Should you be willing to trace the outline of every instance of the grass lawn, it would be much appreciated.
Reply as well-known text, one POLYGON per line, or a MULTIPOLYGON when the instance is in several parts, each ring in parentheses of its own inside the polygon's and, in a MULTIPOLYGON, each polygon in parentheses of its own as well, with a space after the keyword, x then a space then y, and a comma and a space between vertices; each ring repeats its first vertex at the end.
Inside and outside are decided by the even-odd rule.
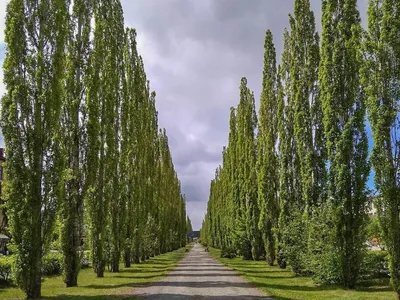
MULTIPOLYGON (((185 255, 185 247, 181 249, 152 258, 145 262, 135 265, 133 263, 131 268, 127 268, 121 267, 121 272, 117 273, 113 273, 106 271, 104 278, 97 278, 92 268, 82 269, 79 275, 78 287, 66 288, 61 276, 47 277, 43 280, 42 291, 42 298, 58 300, 66 299, 89 300, 93 299, 106 300, 110 300, 121 299, 124 294, 123 299, 134 299, 133 296, 126 296, 133 288, 141 285, 159 280, 169 273, 185 255)), ((8 287, 0 286, 0 299, 7 299, 14 300, 25 299, 24 293, 17 287, 8 287)))
POLYGON ((220 258, 220 250, 209 247, 210 254, 222 263, 235 270, 246 278, 251 283, 258 288, 274 298, 279 300, 316 299, 321 300, 325 299, 368 300, 397 300, 396 295, 390 287, 388 279, 377 279, 371 282, 366 282, 359 286, 354 290, 346 290, 337 286, 323 286, 315 285, 310 277, 295 277, 293 273, 287 269, 283 270, 276 266, 272 267, 268 266, 265 261, 245 261, 240 258, 229 259, 227 258, 220 258))

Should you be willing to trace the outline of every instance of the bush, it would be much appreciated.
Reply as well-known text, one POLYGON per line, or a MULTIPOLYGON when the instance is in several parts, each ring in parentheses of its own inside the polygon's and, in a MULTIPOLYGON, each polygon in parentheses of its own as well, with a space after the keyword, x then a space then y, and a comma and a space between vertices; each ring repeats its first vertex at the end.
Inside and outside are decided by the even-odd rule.
POLYGON ((342 283, 340 265, 340 256, 337 250, 333 248, 326 247, 322 253, 313 255, 312 265, 313 271, 313 279, 315 283, 329 285, 342 283))
POLYGON ((292 218, 286 222, 285 226, 282 226, 280 233, 281 238, 280 241, 281 250, 278 256, 280 261, 280 265, 284 265, 282 259, 289 264, 293 272, 297 275, 309 275, 307 267, 307 224, 303 217, 301 212, 296 211, 292 213, 292 218))
POLYGON ((334 211, 330 203, 326 203, 317 209, 308 223, 309 237, 307 254, 308 252, 307 265, 312 275, 314 282, 320 284, 338 284, 342 282, 342 279, 340 263, 340 254, 335 246, 335 234, 334 211))
POLYGON ((15 261, 13 256, 4 256, 0 257, 0 281, 7 282, 11 282, 11 277, 12 273, 13 265, 15 261))
POLYGON ((224 247, 226 248, 222 248, 220 257, 223 258, 235 258, 237 255, 236 250, 232 247, 224 247))
POLYGON ((52 253, 48 254, 43 257, 42 266, 42 275, 58 275, 62 274, 63 270, 63 257, 61 253, 52 253))
POLYGON ((91 252, 89 251, 83 251, 81 261, 81 266, 82 270, 84 268, 88 268, 90 264, 91 256, 91 252))
POLYGON ((378 278, 389 277, 389 270, 388 266, 389 264, 387 251, 368 251, 365 255, 362 262, 361 266, 360 273, 362 279, 367 279, 378 278))

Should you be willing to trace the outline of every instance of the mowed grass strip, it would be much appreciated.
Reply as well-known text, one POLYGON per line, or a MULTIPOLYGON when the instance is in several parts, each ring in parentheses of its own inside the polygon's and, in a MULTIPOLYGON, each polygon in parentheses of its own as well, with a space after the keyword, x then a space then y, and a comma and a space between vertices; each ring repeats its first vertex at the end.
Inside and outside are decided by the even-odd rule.
MULTIPOLYGON (((42 298, 58 300, 66 299, 89 300, 95 299, 104 300, 127 299, 135 299, 135 297, 130 295, 132 288, 148 284, 159 280, 166 276, 178 263, 186 255, 185 248, 184 248, 152 258, 139 264, 132 264, 131 268, 126 268, 121 264, 121 272, 117 273, 113 273, 106 271, 104 278, 97 278, 92 268, 82 269, 79 275, 78 287, 66 288, 63 282, 62 276, 44 277, 42 285, 42 298)), ((0 286, 0 299, 14 300, 25 299, 25 295, 18 287, 12 286, 0 286)))
POLYGON ((311 277, 297 277, 288 269, 281 269, 277 266, 269 267, 265 261, 245 261, 240 258, 229 259, 227 258, 220 258, 220 250, 209 247, 209 251, 212 256, 241 275, 245 277, 249 282, 275 299, 282 300, 319 299, 317 300, 330 299, 363 300, 396 300, 397 298, 389 284, 389 279, 376 279, 368 282, 364 282, 358 286, 356 290, 346 290, 339 286, 322 286, 314 284, 311 277))

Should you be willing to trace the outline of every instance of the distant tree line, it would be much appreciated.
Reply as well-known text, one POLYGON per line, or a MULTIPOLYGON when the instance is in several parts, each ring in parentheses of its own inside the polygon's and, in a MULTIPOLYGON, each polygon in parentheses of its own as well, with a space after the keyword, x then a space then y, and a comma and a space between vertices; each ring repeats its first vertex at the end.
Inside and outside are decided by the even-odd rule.
POLYGON ((223 162, 216 170, 215 178, 211 181, 209 202, 201 231, 201 240, 214 247, 239 254, 247 260, 264 258, 272 266, 276 261, 282 268, 289 264, 296 274, 311 274, 317 282, 340 283, 347 288, 354 288, 360 274, 360 267, 365 250, 367 217, 370 201, 367 183, 371 165, 375 172, 375 185, 378 192, 378 218, 389 253, 391 283, 400 298, 400 185, 399 181, 400 161, 399 151, 400 51, 400 2, 393 0, 370 0, 368 11, 368 31, 362 31, 356 0, 322 0, 322 32, 321 39, 316 30, 314 14, 310 8, 310 0, 294 0, 294 14, 289 16, 290 27, 283 34, 284 47, 280 66, 277 66, 272 34, 268 29, 265 38, 262 89, 258 117, 255 111, 254 96, 247 86, 247 80, 242 78, 240 86, 240 102, 236 108, 231 108, 229 142, 222 152, 223 162), (369 159, 366 125, 366 114, 371 126, 374 143, 369 159))
POLYGON ((176 249, 185 245, 187 228, 185 201, 172 160, 165 128, 159 130, 155 102, 156 94, 152 91, 145 73, 142 57, 137 53, 136 30, 124 27, 123 11, 119 0, 10 0, 7 6, 5 35, 6 53, 4 64, 4 81, 7 91, 1 102, 1 125, 7 151, 5 196, 9 225, 16 256, 16 281, 30 299, 39 298, 41 294, 41 267, 43 255, 48 251, 56 219, 61 225, 61 246, 64 257, 65 282, 67 287, 76 286, 81 262, 80 248, 84 222, 88 226, 92 263, 98 277, 104 277, 106 261, 111 261, 111 272, 118 272, 122 259, 126 267, 155 255, 176 249))

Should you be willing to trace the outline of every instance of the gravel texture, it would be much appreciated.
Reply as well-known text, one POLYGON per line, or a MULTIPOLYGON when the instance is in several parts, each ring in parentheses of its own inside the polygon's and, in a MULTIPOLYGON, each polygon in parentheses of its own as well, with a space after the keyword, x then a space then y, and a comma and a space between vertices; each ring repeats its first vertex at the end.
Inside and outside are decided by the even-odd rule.
POLYGON ((272 299, 260 291, 253 287, 244 279, 232 270, 223 265, 210 256, 209 252, 205 252, 203 247, 197 243, 192 249, 169 275, 159 282, 153 283, 146 287, 135 288, 132 293, 140 299, 151 300, 169 299, 173 300, 194 299, 226 300, 230 299, 239 300, 272 299))

